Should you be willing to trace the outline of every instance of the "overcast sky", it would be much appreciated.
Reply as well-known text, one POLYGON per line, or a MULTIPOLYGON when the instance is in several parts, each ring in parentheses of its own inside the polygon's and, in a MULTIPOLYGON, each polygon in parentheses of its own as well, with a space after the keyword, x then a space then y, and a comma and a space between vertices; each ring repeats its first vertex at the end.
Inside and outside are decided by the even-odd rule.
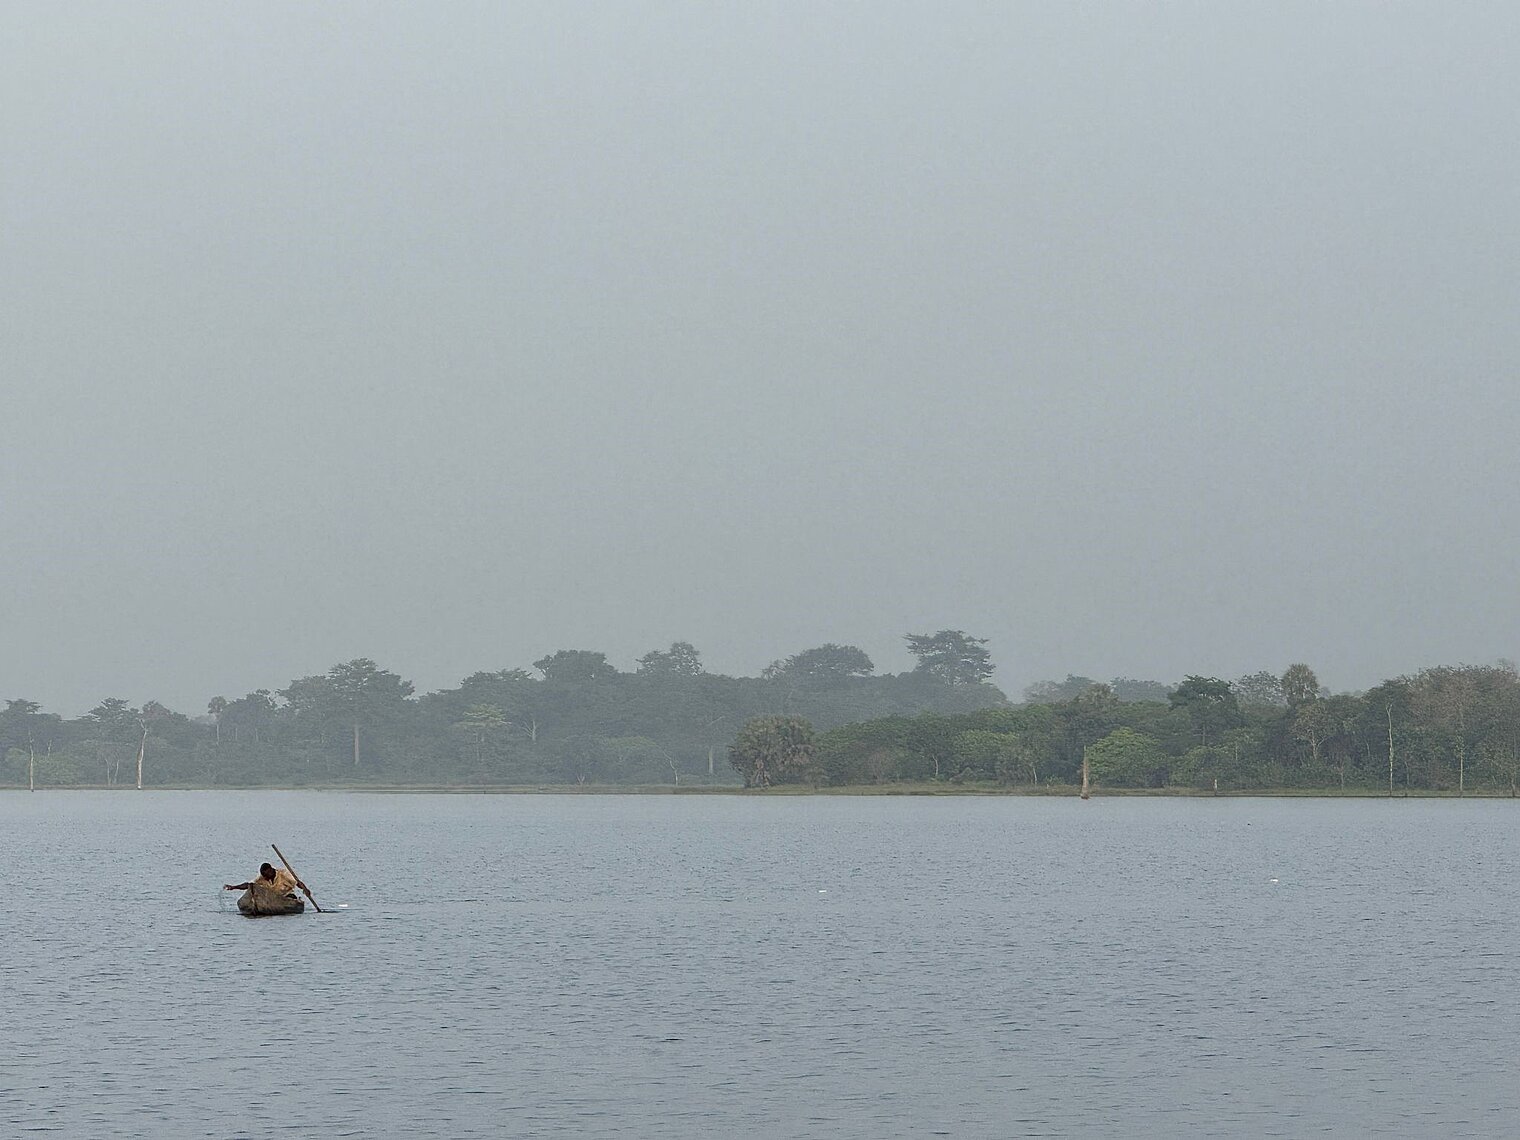
POLYGON ((910 665, 900 635, 955 627, 988 638, 1004 689, 1071 672, 1164 679, 1311 664, 1339 691, 1428 665, 1520 655, 1516 430, 1519 425, 1520 11, 1513 3, 328 4, 10 3, 0 7, 0 598, 0 692, 74 715, 110 694, 187 710, 368 655, 430 690, 564 648, 603 649, 620 668, 678 638, 696 643, 711 670, 744 674, 822 641, 858 644, 891 671, 910 665))

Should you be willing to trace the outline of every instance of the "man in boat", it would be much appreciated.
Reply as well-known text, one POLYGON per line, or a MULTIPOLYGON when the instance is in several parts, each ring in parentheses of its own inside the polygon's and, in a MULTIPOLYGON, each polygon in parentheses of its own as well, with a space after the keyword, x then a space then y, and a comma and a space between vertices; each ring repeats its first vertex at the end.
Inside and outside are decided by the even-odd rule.
POLYGON ((255 901, 282 904, 295 897, 294 892, 297 888, 306 891, 306 885, 285 868, 277 869, 266 862, 261 865, 258 878, 241 884, 225 884, 224 889, 233 891, 246 890, 251 893, 255 901))

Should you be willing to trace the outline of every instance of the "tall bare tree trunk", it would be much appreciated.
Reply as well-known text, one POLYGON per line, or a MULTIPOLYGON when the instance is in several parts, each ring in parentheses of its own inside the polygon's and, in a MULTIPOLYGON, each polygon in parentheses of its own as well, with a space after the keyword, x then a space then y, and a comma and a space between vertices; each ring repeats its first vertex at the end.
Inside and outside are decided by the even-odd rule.
POLYGON ((1465 718, 1459 714, 1459 739, 1458 743, 1459 759, 1459 797, 1465 796, 1465 718))
POLYGON ((35 781, 34 777, 35 767, 35 748, 31 741, 29 741, 29 754, 28 773, 29 791, 35 791, 35 781))
POLYGON ((1388 704, 1386 708, 1388 731, 1388 794, 1390 798, 1394 795, 1394 764, 1395 758, 1394 737, 1392 717, 1392 705, 1388 704))
POLYGON ((1080 798, 1086 800, 1090 798, 1089 763, 1088 760, 1088 750, 1086 745, 1083 746, 1081 773, 1081 783, 1080 798))
POLYGON ((146 725, 143 725, 142 733, 137 761, 137 767, 136 786, 137 790, 142 790, 143 786, 143 768, 145 751, 146 739, 148 731, 146 725))
POLYGON ((359 724, 356 720, 353 726, 353 763, 356 769, 360 766, 360 729, 359 724))

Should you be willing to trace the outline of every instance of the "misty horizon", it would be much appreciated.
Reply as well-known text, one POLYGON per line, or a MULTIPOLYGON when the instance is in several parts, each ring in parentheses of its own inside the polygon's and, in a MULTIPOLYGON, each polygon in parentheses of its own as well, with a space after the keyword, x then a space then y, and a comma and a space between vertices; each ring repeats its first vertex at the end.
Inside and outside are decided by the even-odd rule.
MULTIPOLYGON (((328 673, 333 667, 366 660, 412 684, 418 697, 455 690, 472 675, 518 670, 539 681, 543 672, 531 662, 485 665, 439 681, 424 680, 401 663, 361 655, 342 658, 274 682, 267 681, 247 689, 223 689, 179 703, 154 694, 133 694, 122 684, 77 708, 50 703, 33 693, 19 692, 6 699, 35 700, 44 711, 70 718, 82 717, 106 698, 125 698, 130 706, 153 702, 194 719, 206 719, 206 705, 217 697, 233 699, 260 691, 279 697, 292 682, 328 673)), ((1047 701, 1051 697, 1031 695, 1030 690, 1083 680, 1106 686, 1117 681, 1174 688, 1188 677, 1214 676, 1193 671, 1174 678, 1102 671, 1069 670, 1046 677, 1033 678, 1014 687, 1000 680, 995 647, 989 645, 993 670, 987 680, 1015 705, 1029 701, 1047 701)), ((1420 662, 1355 688, 1340 688, 1321 681, 1324 693, 1353 695, 1364 692, 1386 682, 1434 668, 1514 668, 1512 658, 1498 658, 1492 661, 1420 662)), ((757 679, 769 668, 782 664, 787 655, 748 669, 723 669, 713 666, 698 645, 704 674, 741 679, 757 679)), ((876 653, 866 652, 874 667, 867 676, 881 677, 913 673, 916 661, 905 648, 894 656, 902 659, 887 665, 876 653)), ((1297 661, 1283 665, 1244 670, 1218 678, 1232 684, 1264 673, 1278 678, 1297 661)), ((625 661, 606 654, 608 663, 621 675, 632 676, 640 674, 638 657, 625 661)), ((563 651, 602 653, 591 646, 566 646, 547 651, 539 657, 563 651)), ((669 646, 655 646, 644 652, 661 652, 669 646)), ((798 646, 798 652, 817 646, 798 646)), ((848 642, 850 648, 864 648, 848 642)))
POLYGON ((113 694, 189 709, 367 655, 428 691, 569 646, 603 650, 620 668, 678 637, 698 646, 710 670, 740 675, 824 641, 861 646, 884 672, 908 667, 902 632, 953 627, 988 639, 1004 692, 1070 673, 1174 680, 1311 664, 1332 690, 1358 690, 1431 663, 1484 662, 1517 655, 1520 620, 1508 598, 1516 567, 1516 282, 1514 9, 1281 5, 1266 9, 974 4, 743 8, 654 4, 586 11, 474 4, 350 12, 277 2, 252 10, 12 4, 0 19, 0 136, 10 157, 0 190, 8 445, 0 451, 6 653, 0 693, 76 713, 113 694))

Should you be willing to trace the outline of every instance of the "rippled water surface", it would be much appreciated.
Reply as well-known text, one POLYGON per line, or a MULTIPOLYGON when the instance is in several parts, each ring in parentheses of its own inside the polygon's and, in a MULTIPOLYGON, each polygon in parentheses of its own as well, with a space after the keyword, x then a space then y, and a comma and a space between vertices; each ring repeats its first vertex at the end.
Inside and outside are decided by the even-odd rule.
POLYGON ((392 796, 321 793, 53 793, 0 795, 0 851, 8 897, 0 928, 0 1136, 52 1131, 69 1137, 330 1136, 719 1137, 1513 1135, 1520 1126, 1520 1025, 1511 982, 1520 949, 1515 832, 1520 806, 1509 802, 502 796, 392 796), (334 914, 246 920, 218 886, 251 876, 276 841, 334 914))

